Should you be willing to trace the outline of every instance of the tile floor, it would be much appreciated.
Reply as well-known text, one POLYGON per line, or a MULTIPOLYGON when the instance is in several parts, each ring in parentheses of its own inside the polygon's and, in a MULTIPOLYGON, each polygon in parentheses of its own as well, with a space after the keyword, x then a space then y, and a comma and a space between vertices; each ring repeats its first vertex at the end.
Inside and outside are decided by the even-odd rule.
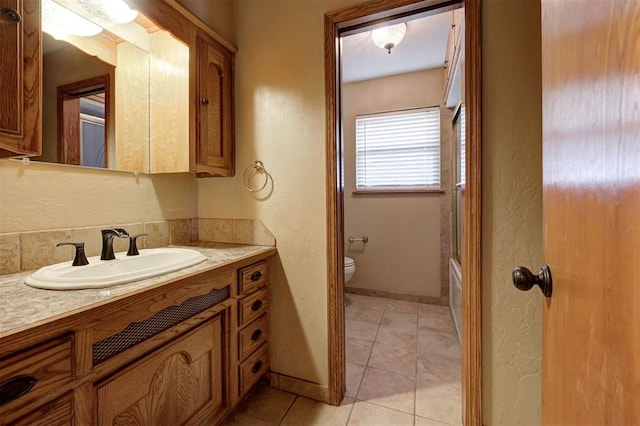
POLYGON ((383 298, 346 294, 346 321, 346 396, 341 406, 335 407, 274 389, 265 385, 257 387, 252 395, 224 425, 301 425, 423 426, 448 424, 461 425, 461 350, 449 307, 400 301, 383 298))

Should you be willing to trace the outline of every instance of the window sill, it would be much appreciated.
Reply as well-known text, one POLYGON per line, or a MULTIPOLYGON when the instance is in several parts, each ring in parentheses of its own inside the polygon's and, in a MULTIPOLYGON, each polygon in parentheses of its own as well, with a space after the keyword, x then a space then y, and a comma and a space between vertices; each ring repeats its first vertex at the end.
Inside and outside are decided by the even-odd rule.
POLYGON ((374 189, 372 190, 357 190, 352 192, 353 195, 382 194, 438 194, 445 194, 445 191, 441 189, 374 189))

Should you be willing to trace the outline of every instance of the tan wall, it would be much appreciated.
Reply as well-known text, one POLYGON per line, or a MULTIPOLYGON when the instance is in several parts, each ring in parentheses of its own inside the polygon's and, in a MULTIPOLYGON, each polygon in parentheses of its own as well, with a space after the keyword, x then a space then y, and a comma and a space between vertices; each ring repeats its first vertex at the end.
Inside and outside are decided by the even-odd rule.
MULTIPOLYGON (((442 68, 394 76, 343 85, 344 151, 344 198, 345 254, 354 259, 356 264, 356 273, 346 286, 410 295, 440 297, 441 293, 440 271, 441 235, 441 198, 445 194, 354 194, 356 173, 355 126, 356 115, 361 114, 440 105, 442 101, 442 68), (351 235, 357 237, 364 235, 370 238, 367 244, 358 242, 350 244, 346 239, 351 235)), ((449 109, 441 108, 443 150, 450 150, 451 126, 449 109)))
POLYGON ((542 296, 537 289, 524 293, 516 290, 511 281, 511 269, 518 265, 526 265, 537 272, 542 263, 541 137, 540 3, 532 1, 483 0, 483 177, 483 222, 482 227, 483 249, 483 419, 485 425, 540 425, 541 371, 541 340, 542 296))
POLYGON ((172 219, 191 218, 196 217, 196 178, 192 175, 186 174, 164 175, 136 175, 130 173, 35 162, 25 165, 16 160, 0 160, 0 233, 84 227, 96 225, 109 225, 172 219))
POLYGON ((324 386, 328 383, 327 356, 326 224, 325 189, 325 112, 324 99, 323 14, 357 2, 353 1, 239 1, 234 3, 237 42, 239 49, 236 60, 236 176, 232 178, 198 180, 198 217, 260 219, 276 238, 279 258, 272 273, 271 344, 271 364, 275 372, 304 379, 324 386), (262 160, 273 179, 273 186, 269 185, 266 191, 253 195, 244 188, 242 181, 243 170, 254 160, 262 160))

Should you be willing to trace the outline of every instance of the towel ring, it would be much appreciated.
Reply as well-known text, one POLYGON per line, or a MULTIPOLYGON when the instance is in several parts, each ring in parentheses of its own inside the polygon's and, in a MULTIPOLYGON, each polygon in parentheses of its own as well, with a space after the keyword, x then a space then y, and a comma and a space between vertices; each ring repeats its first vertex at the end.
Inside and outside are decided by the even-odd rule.
POLYGON ((258 192, 264 189, 268 183, 269 175, 265 168, 264 169, 264 165, 260 160, 256 160, 246 168, 243 174, 243 178, 244 184, 246 188, 249 192, 258 192), (264 183, 258 188, 252 188, 249 180, 252 176, 259 173, 263 173, 265 176, 264 183), (252 174, 248 173, 252 170, 255 172, 252 174))

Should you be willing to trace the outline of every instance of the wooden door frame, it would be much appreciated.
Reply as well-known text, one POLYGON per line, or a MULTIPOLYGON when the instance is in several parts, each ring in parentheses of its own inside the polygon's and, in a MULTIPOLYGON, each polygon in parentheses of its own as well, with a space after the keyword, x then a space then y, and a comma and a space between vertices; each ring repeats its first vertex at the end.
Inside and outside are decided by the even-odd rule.
POLYGON ((78 163, 72 162, 69 156, 71 152, 80 154, 79 146, 83 143, 78 139, 68 140, 64 117, 65 117, 65 111, 64 102, 68 99, 77 98, 101 91, 105 91, 105 123, 104 130, 105 168, 109 168, 109 124, 111 120, 110 114, 111 96, 111 86, 109 73, 102 75, 60 86, 57 87, 57 148, 58 162, 65 164, 81 164, 81 158, 78 158, 78 163))
MULTIPOLYGON (((341 30, 385 21, 426 11, 454 6, 461 1, 435 0, 373 0, 368 2, 325 14, 325 80, 326 124, 326 157, 327 179, 326 186, 327 220, 328 334, 328 399, 331 404, 338 405, 345 394, 345 329, 344 306, 344 248, 342 171, 339 163, 342 157, 341 136, 341 121, 339 75, 339 38, 341 30)), ((462 306, 463 330, 462 418, 465 425, 482 425, 481 394, 482 387, 481 354, 481 149, 481 0, 462 0, 465 8, 465 82, 467 125, 466 185, 462 189, 464 197, 463 280, 462 306)))

